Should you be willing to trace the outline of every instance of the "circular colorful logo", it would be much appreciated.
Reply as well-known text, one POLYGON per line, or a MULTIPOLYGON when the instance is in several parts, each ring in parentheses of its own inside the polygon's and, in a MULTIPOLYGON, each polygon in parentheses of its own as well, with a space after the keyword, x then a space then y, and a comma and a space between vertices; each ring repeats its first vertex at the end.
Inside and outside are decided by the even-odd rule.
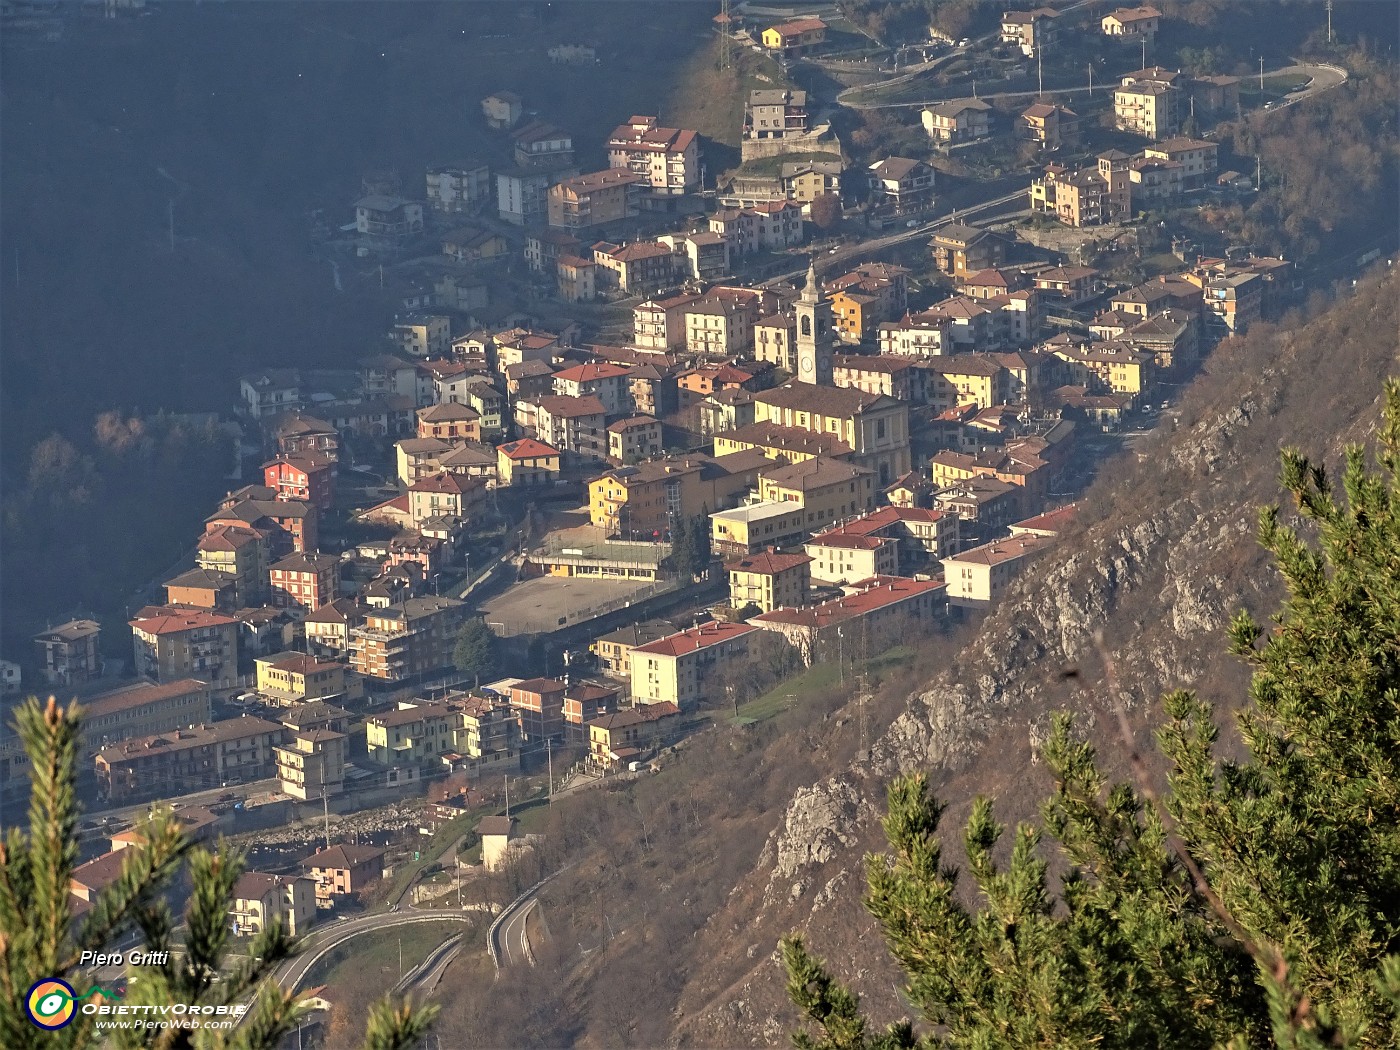
POLYGON ((73 988, 65 981, 55 978, 39 980, 30 989, 25 1001, 25 1010, 30 1021, 38 1027, 48 1030, 62 1029, 71 1022, 76 1011, 76 995, 73 988))

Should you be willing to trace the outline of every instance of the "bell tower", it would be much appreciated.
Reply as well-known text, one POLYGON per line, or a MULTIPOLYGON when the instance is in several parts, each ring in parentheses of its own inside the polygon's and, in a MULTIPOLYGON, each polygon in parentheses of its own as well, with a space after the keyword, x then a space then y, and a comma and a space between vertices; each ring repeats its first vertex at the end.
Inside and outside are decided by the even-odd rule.
POLYGON ((831 342, 832 338, 832 306, 824 295, 816 274, 814 259, 809 264, 806 286, 794 307, 797 324, 796 344, 799 382, 806 384, 828 386, 832 385, 833 368, 831 342))

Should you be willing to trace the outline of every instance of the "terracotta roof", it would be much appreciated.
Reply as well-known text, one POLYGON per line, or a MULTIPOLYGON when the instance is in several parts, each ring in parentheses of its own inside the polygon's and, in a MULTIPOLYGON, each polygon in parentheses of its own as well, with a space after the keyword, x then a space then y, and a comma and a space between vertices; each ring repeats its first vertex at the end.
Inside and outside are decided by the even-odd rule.
POLYGON ((317 574, 335 568, 340 560, 333 555, 316 552, 303 552, 290 555, 274 563, 269 569, 286 572, 301 572, 317 574))
MULTIPOLYGON (((588 723, 588 727, 596 727, 608 730, 614 730, 640 724, 644 724, 679 714, 679 707, 670 701, 652 704, 645 704, 626 710, 603 716, 588 723)), ((631 753, 639 753, 634 748, 631 753)))
POLYGON ((590 416, 602 416, 606 414, 605 406, 596 396, 588 395, 577 397, 561 395, 545 395, 531 399, 531 403, 536 405, 550 416, 561 418, 576 418, 590 416))
POLYGON ((103 854, 73 869, 70 881, 91 891, 98 891, 117 882, 120 877, 127 858, 125 850, 118 850, 103 854))
POLYGON ((575 366, 555 373, 554 377, 556 381, 569 382, 587 382, 625 376, 629 374, 630 368, 606 362, 595 362, 575 366))
POLYGON ((949 561, 991 566, 1020 558, 1037 552, 1047 544, 1047 538, 1029 533, 994 541, 962 552, 944 560, 949 561))
POLYGON ((771 552, 756 554, 725 564, 725 569, 730 572, 745 572, 766 575, 774 575, 794 569, 811 562, 812 558, 804 554, 788 553, 784 554, 771 552))
POLYGON ((168 699, 207 692, 208 687, 205 683, 189 678, 185 678, 161 684, 138 683, 98 694, 83 700, 84 715, 90 719, 117 713, 168 699))
POLYGON ((795 427, 785 427, 772 422, 758 422, 713 435, 716 440, 723 439, 786 452, 797 452, 835 457, 850 455, 853 451, 852 447, 832 434, 814 432, 795 427))
POLYGON ((745 636, 756 629, 746 624, 734 624, 714 622, 694 627, 633 649, 634 653, 645 653, 675 657, 685 655, 745 636))
POLYGON ((161 635, 196 629, 233 625, 238 622, 233 618, 207 610, 189 608, 165 607, 154 615, 144 618, 134 619, 128 623, 134 629, 146 634, 161 635))
POLYGON ((826 628, 904 601, 942 591, 946 588, 943 580, 921 581, 896 577, 875 577, 858 585, 861 589, 837 599, 804 609, 780 609, 751 618, 750 623, 768 623, 794 625, 815 629, 826 628))
POLYGON ((269 892, 277 891, 296 882, 298 877, 249 871, 245 871, 237 880, 233 889, 233 900, 262 900, 269 892))
POLYGON ((849 483, 858 478, 872 476, 873 471, 853 464, 821 456, 817 456, 800 462, 772 467, 761 472, 763 481, 785 488, 806 492, 829 485, 849 483))
POLYGON ((531 438, 525 438, 499 446, 498 451, 509 459, 516 460, 553 456, 558 456, 560 452, 547 444, 531 438))
POLYGON ((607 430, 612 433, 624 433, 630 430, 644 428, 659 425, 659 421, 651 416, 640 415, 617 421, 608 426, 607 430))
POLYGON ((572 177, 557 184, 558 189, 581 194, 585 194, 616 185, 629 185, 647 182, 646 176, 619 168, 611 168, 572 177))
POLYGON ((304 868, 335 869, 347 869, 378 860, 384 856, 384 850, 371 846, 342 844, 317 852, 302 862, 304 868))
POLYGON ((217 743, 244 739, 255 736, 267 735, 277 742, 281 740, 285 727, 258 717, 245 714, 241 717, 218 720, 214 722, 123 741, 101 749, 96 756, 109 764, 120 765, 124 759, 163 751, 172 752, 208 746, 217 743))
POLYGON ((757 402, 776 408, 785 408, 828 416, 849 417, 877 407, 898 406, 900 402, 881 394, 873 394, 850 388, 826 387, 791 381, 781 387, 761 392, 756 398, 757 402))
POLYGON ((479 420, 479 414, 469 406, 454 402, 443 402, 419 410, 417 414, 419 419, 426 423, 465 421, 479 420))
POLYGON ((477 825, 477 833, 481 836, 492 836, 503 835, 508 836, 513 833, 516 826, 519 822, 518 818, 498 815, 483 817, 477 825))

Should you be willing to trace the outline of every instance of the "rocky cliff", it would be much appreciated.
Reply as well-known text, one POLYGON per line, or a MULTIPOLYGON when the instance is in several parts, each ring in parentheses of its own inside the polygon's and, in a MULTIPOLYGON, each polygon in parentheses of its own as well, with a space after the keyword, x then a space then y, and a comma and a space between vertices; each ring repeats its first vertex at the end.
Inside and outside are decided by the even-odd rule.
POLYGON ((774 947, 780 935, 796 928, 863 997, 869 1011, 881 1021, 902 1015, 895 972, 878 933, 859 903, 864 884, 861 853, 884 846, 878 826, 887 782, 896 773, 924 769, 950 808, 943 824, 946 838, 957 840, 971 800, 978 792, 995 796, 1002 821, 1030 818, 1050 786, 1035 756, 1052 711, 1069 707, 1099 744, 1106 766, 1113 770, 1125 747, 1101 717, 1112 690, 1128 707, 1140 741, 1149 739, 1159 693, 1176 686, 1192 686, 1227 710, 1243 696, 1244 672, 1223 653, 1223 624, 1241 606, 1265 616, 1277 601, 1277 580, 1253 537, 1258 506, 1277 500, 1278 449, 1290 444, 1333 465, 1345 442, 1364 441, 1377 423, 1380 377, 1396 371, 1398 280, 1372 282, 1310 321, 1265 328, 1221 345, 1161 429, 1105 465, 1074 528, 984 621, 957 660, 919 690, 861 761, 796 793, 765 844, 754 871, 701 933, 672 1038, 680 1046, 778 1045, 798 1020, 784 998, 774 947))

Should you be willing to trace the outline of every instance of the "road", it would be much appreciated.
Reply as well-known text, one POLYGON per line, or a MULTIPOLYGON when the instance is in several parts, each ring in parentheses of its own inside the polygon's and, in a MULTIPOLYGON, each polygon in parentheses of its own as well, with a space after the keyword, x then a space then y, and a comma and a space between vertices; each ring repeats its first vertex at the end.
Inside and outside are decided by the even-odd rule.
POLYGON ((393 989, 395 993, 402 996, 410 996, 418 1001, 422 1001, 435 990, 447 969, 460 953, 465 943, 465 936, 459 933, 448 937, 421 962, 406 974, 393 989))
POLYGON ((309 935, 300 954, 285 963, 273 974, 273 978, 284 991, 295 991, 304 980, 311 969, 331 950, 361 934, 424 922, 474 922, 477 917, 473 914, 461 914, 444 909, 426 913, 387 913, 334 922, 309 935))
MULTIPOLYGON (((1347 81, 1347 72, 1340 67, 1308 64, 1296 64, 1265 71, 1264 77, 1299 74, 1311 77, 1311 81, 1305 90, 1274 103, 1271 108, 1278 109, 1292 105, 1319 92, 1336 87, 1347 81)), ((936 61, 912 73, 874 85, 862 85, 844 90, 837 95, 837 103, 852 109, 867 110, 924 107, 959 97, 960 88, 951 87, 940 90, 937 96, 913 101, 875 102, 862 102, 850 97, 851 92, 896 84, 926 72, 934 66, 936 61)), ((1112 90, 1115 78, 1102 85, 1054 88, 1038 91, 1032 87, 1013 91, 991 92, 981 91, 976 93, 979 100, 988 101, 1005 98, 1092 95, 1093 91, 1112 90)))
POLYGON ((1300 74, 1310 76, 1310 81, 1303 90, 1289 95, 1272 105, 1273 110, 1286 108, 1321 92, 1335 88, 1348 81, 1348 73, 1344 68, 1337 66, 1309 64, 1296 64, 1264 74, 1266 78, 1271 76, 1300 74))
POLYGON ((534 957, 529 944, 527 926, 528 917, 538 905, 537 897, 532 896, 511 912, 506 920, 501 923, 497 931, 497 938, 502 966, 516 965, 522 963, 534 965, 534 957))
MULTIPOLYGON (((1011 193, 958 210, 956 213, 921 222, 913 228, 902 226, 895 232, 835 250, 822 257, 820 269, 829 269, 840 265, 857 256, 867 256, 874 252, 911 240, 928 236, 937 229, 956 221, 961 222, 967 219, 1000 209, 1017 210, 1011 206, 1027 196, 1028 189, 1022 188, 1011 193)), ((772 277, 760 283, 762 287, 789 282, 804 276, 808 268, 804 267, 772 277)))

